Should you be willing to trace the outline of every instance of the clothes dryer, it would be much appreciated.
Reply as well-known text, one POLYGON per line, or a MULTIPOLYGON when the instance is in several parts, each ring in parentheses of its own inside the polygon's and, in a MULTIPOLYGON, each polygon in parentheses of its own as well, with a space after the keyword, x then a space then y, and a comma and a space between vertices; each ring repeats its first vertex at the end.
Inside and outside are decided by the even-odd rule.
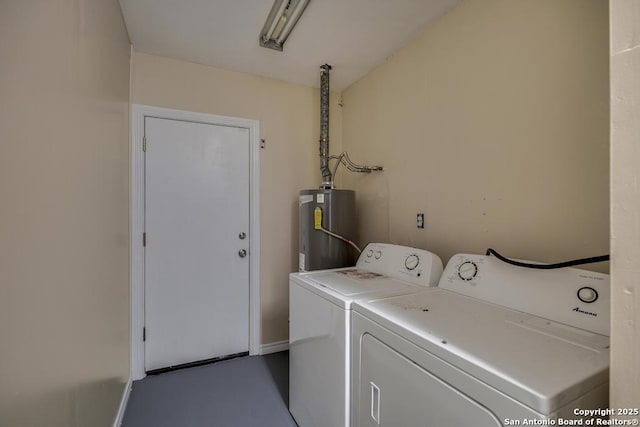
POLYGON ((438 286, 407 296, 361 300, 354 303, 352 313, 352 426, 357 427, 371 426, 488 427, 515 425, 588 425, 584 424, 562 424, 560 420, 579 419, 578 410, 608 408, 609 330, 609 275, 572 268, 553 270, 536 270, 509 265, 493 257, 459 254, 449 261, 438 286))

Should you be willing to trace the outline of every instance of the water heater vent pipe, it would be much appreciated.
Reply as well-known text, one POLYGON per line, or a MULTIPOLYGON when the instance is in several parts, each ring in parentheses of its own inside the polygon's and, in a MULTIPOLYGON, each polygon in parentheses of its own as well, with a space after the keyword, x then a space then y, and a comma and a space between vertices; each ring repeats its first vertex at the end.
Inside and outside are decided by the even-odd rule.
POLYGON ((383 171, 383 166, 374 166, 360 165, 352 162, 345 151, 338 156, 329 156, 329 98, 330 94, 329 81, 331 66, 327 64, 323 64, 320 68, 320 141, 319 139, 320 168, 322 175, 322 182, 320 190, 335 189, 333 179, 340 164, 343 164, 350 172, 367 173, 383 171), (329 166, 329 160, 337 160, 333 173, 329 166))
POLYGON ((329 167, 329 98, 330 94, 329 83, 329 74, 332 67, 327 64, 321 65, 320 80, 320 145, 319 149, 320 153, 320 167, 322 175, 322 180, 321 189, 334 189, 333 176, 329 167))

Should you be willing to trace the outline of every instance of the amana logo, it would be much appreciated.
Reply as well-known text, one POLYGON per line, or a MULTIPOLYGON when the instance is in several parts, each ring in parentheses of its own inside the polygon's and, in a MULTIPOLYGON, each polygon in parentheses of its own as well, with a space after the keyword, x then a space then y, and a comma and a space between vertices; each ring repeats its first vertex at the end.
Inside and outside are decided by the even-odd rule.
POLYGON ((597 313, 590 312, 582 310, 578 307, 575 307, 573 310, 573 311, 584 314, 592 316, 594 316, 594 317, 598 315, 597 313))

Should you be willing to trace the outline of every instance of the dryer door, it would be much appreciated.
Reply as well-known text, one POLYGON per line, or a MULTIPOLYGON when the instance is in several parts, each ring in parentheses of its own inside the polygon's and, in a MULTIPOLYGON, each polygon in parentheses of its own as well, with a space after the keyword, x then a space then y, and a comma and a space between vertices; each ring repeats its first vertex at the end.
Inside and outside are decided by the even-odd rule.
POLYGON ((361 371, 359 412, 356 417, 358 427, 373 427, 377 426, 398 427, 433 427, 454 426, 501 427, 502 425, 496 416, 487 409, 450 386, 424 369, 369 334, 364 334, 361 343, 361 371))

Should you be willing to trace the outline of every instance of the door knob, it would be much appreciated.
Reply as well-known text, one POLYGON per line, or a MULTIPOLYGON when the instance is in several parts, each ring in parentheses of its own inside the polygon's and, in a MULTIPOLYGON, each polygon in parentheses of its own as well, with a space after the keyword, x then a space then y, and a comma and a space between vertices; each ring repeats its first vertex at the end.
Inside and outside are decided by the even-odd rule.
POLYGON ((242 258, 246 257, 247 253, 248 252, 244 249, 240 249, 242 250, 239 250, 238 255, 242 258))
POLYGON ((246 234, 244 232, 240 232, 242 233, 239 233, 239 239, 244 240, 246 238, 246 234))

